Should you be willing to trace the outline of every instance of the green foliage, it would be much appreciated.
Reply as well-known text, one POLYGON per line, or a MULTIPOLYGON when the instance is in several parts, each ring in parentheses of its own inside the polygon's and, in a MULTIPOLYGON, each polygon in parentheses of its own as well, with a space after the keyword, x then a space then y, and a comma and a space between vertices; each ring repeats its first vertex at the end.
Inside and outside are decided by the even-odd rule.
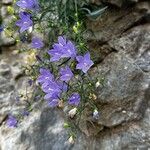
MULTIPOLYGON (((42 11, 42 12, 38 20, 40 24, 44 21, 46 21, 49 34, 49 37, 48 42, 52 43, 58 36, 59 35, 65 35, 69 37, 71 39, 77 42, 75 43, 84 49, 85 48, 84 41, 82 36, 84 31, 85 31, 85 15, 82 9, 81 8, 86 4, 87 4, 86 0, 82 0, 82 2, 78 0, 52 0, 48 2, 46 1, 48 0, 40 0, 40 4, 42 11)), ((42 29, 42 24, 41 27, 42 29)))

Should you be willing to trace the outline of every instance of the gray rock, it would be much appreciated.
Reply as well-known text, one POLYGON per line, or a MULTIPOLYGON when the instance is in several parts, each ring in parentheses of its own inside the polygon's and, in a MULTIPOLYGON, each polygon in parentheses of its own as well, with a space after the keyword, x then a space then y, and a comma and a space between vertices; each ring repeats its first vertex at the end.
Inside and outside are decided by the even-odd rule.
MULTIPOLYGON (((126 56, 124 52, 120 51, 122 52, 116 53, 112 53, 107 56, 100 65, 93 70, 95 72, 92 74, 96 75, 97 79, 102 80, 97 76, 99 75, 103 76, 105 81, 102 85, 97 88, 97 93, 98 97, 96 102, 95 103, 95 104, 98 108, 100 112, 100 116, 96 124, 94 129, 97 131, 104 129, 101 127, 112 127, 117 126, 121 124, 126 123, 137 120, 140 120, 143 116, 147 107, 148 102, 148 98, 145 98, 145 94, 149 93, 150 91, 148 88, 150 84, 150 80, 148 76, 135 64, 133 60, 126 56), (97 124, 98 122, 99 128, 100 129, 96 128, 97 124)), ((83 114, 82 115, 79 127, 80 127, 81 131, 82 131, 88 135, 90 134, 90 129, 91 131, 93 126, 89 127, 90 126, 87 127, 88 122, 93 122, 93 118, 91 116, 92 112, 90 112, 90 109, 85 109, 83 114)))
MULTIPOLYGON (((92 117, 92 110, 90 106, 87 107, 81 116, 80 124, 76 128, 76 139, 75 144, 71 144, 67 141, 69 137, 67 130, 62 127, 65 119, 61 110, 52 109, 40 104, 37 102, 32 105, 39 109, 36 109, 30 113, 29 117, 26 117, 20 121, 17 128, 13 129, 7 127, 6 124, 7 113, 12 113, 16 114, 25 107, 25 102, 16 103, 16 99, 17 93, 25 92, 27 85, 26 77, 22 76, 22 70, 17 62, 21 62, 16 56, 14 57, 10 51, 8 52, 9 47, 3 47, 2 49, 4 56, 0 58, 0 150, 146 150, 150 149, 150 75, 149 73, 150 69, 150 27, 148 23, 149 21, 150 9, 148 1, 140 2, 137 0, 103 0, 103 2, 109 5, 108 9, 106 11, 98 20, 90 21, 88 23, 88 29, 93 31, 85 38, 89 39, 88 43, 98 65, 97 68, 93 68, 92 75, 101 74, 97 77, 100 81, 103 76, 103 81, 97 89, 98 97, 95 103, 99 109, 100 116, 98 120, 94 120, 92 117), (132 8, 130 3, 137 3, 132 8), (6 62, 2 61, 4 58, 8 58, 6 62), (125 8, 127 2, 129 7, 125 8), (114 5, 119 7, 114 7, 114 5)), ((2 34, 1 45, 6 45, 8 46, 13 43, 2 34)), ((3 5, 2 11, 3 19, 6 24, 10 19, 7 15, 6 9, 3 5)), ((11 4, 11 0, 3 0, 2 2, 6 4, 11 4)), ((97 0, 91 0, 90 3, 102 3, 97 0)), ((28 87, 30 94, 35 93, 28 87)))
POLYGON ((148 72, 150 71, 150 24, 146 24, 148 25, 143 25, 133 28, 125 33, 120 37, 112 40, 109 42, 110 46, 118 51, 123 51, 134 60, 134 61, 143 71, 148 72))
POLYGON ((61 112, 46 108, 45 108, 41 111, 33 112, 29 117, 24 119, 22 123, 15 129, 9 129, 6 127, 1 127, 1 134, 0 132, 2 138, 0 138, 1 148, 3 150, 7 149, 8 150, 17 150, 15 149, 22 150, 26 150, 24 149, 33 150, 46 150, 50 149, 57 150, 68 150, 70 149, 72 145, 70 145, 67 141, 69 137, 66 131, 63 127, 63 125, 64 121, 62 115, 61 117, 61 112), (8 135, 9 132, 9 137, 8 135))
POLYGON ((104 12, 102 16, 101 16, 96 20, 92 21, 92 20, 87 21, 87 28, 90 30, 84 35, 85 37, 85 38, 91 41, 95 41, 99 42, 99 45, 102 44, 122 35, 122 33, 123 33, 131 28, 137 24, 139 24, 143 18, 144 19, 149 13, 150 8, 149 6, 149 2, 145 2, 144 6, 140 3, 136 4, 134 7, 130 7, 123 9, 119 9, 108 7, 108 9, 104 12))
MULTIPOLYGON (((18 72, 18 69, 13 67, 12 68, 10 64, 7 63, 9 62, 1 58, 0 63, 0 125, 8 113, 16 113, 24 107, 25 107, 25 102, 22 102, 18 103, 17 99, 16 99, 18 95, 17 94, 19 90, 15 90, 17 89, 15 88, 17 84, 14 79, 15 79, 14 75, 18 72), (12 70, 13 68, 13 72, 12 70)), ((20 89, 20 88, 25 91, 25 84, 22 84, 18 87, 16 88, 20 89)), ((25 79, 24 81, 26 81, 25 79)))
POLYGON ((103 2, 108 3, 115 5, 119 7, 126 6, 127 4, 134 3, 138 2, 140 0, 102 0, 103 2))
POLYGON ((3 19, 9 15, 7 10, 7 6, 2 6, 0 12, 2 19, 3 19))

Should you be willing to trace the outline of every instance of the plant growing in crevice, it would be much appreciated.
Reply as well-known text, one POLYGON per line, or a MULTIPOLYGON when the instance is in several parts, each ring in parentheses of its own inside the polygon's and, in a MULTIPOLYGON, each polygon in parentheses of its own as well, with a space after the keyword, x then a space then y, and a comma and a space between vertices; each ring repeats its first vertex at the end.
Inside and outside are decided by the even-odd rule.
MULTIPOLYGON (((85 12, 88 11, 88 15, 88 16, 92 17, 96 17, 102 13, 106 8, 106 6, 100 10, 97 10, 91 13, 88 8, 84 8, 87 4, 86 0, 81 1, 77 0, 52 0, 48 2, 45 0, 19 0, 14 3, 14 7, 20 9, 11 11, 15 19, 15 23, 16 27, 13 29, 19 28, 18 36, 16 39, 17 42, 26 42, 30 44, 29 48, 24 48, 19 51, 22 52, 27 52, 30 54, 27 58, 27 64, 28 65, 24 66, 26 74, 30 77, 29 86, 34 85, 35 89, 41 91, 32 99, 40 98, 44 99, 50 107, 66 108, 68 110, 64 113, 72 119, 75 115, 79 120, 81 115, 88 103, 93 110, 93 117, 97 120, 99 116, 99 112, 93 100, 97 99, 96 95, 96 89, 98 84, 97 79, 90 76, 88 72, 94 64, 90 55, 86 41, 83 37, 83 35, 86 30, 85 22, 85 18, 87 15, 85 12), (43 35, 43 39, 36 35, 37 33, 43 35)), ((70 129, 70 143, 75 137, 74 128, 75 130, 78 123, 65 123, 63 127, 70 129)), ((32 103, 35 101, 30 101, 26 94, 26 101, 27 103, 26 108, 21 115, 18 116, 18 118, 22 118, 22 116, 27 116, 29 112, 33 110, 32 103)), ((16 127, 18 122, 14 116, 10 115, 7 124, 11 127, 16 127)))

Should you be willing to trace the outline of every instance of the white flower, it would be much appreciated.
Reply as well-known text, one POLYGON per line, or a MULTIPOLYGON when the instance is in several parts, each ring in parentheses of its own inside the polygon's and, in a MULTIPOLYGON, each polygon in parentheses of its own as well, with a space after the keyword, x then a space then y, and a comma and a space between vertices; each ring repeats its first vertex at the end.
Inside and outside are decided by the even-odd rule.
POLYGON ((77 108, 73 108, 75 109, 71 109, 68 114, 69 114, 69 117, 72 118, 76 115, 77 111, 77 108))

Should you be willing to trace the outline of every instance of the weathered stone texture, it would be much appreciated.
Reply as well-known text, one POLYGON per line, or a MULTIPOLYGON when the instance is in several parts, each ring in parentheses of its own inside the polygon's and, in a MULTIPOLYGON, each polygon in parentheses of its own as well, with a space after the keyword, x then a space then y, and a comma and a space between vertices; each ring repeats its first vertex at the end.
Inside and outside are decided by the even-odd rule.
MULTIPOLYGON (((63 126, 65 119, 61 110, 56 110, 45 107, 45 105, 40 105, 40 110, 32 111, 30 115, 23 120, 16 129, 10 129, 5 125, 6 121, 5 120, 8 113, 18 111, 23 108, 23 104, 18 105, 14 104, 15 92, 16 90, 21 91, 25 91, 26 81, 22 76, 22 71, 19 64, 19 61, 15 55, 12 60, 13 52, 6 52, 8 49, 5 47, 2 48, 3 52, 0 56, 0 140, 0 150, 149 150, 150 148, 150 1, 132 0, 91 0, 91 4, 100 4, 102 3, 108 5, 108 8, 104 14, 96 20, 91 20, 87 21, 87 27, 90 31, 84 36, 87 38, 89 45, 89 49, 91 49, 97 64, 90 73, 94 76, 97 76, 98 81, 103 77, 103 82, 97 89, 97 99, 95 103, 99 109, 100 116, 98 120, 94 120, 92 117, 92 111, 89 106, 84 110, 77 130, 77 138, 75 144, 72 145, 67 142, 68 136, 66 130, 63 126), (4 57, 4 49, 6 53, 4 57)), ((7 16, 7 13, 3 12, 3 14, 7 16)))

